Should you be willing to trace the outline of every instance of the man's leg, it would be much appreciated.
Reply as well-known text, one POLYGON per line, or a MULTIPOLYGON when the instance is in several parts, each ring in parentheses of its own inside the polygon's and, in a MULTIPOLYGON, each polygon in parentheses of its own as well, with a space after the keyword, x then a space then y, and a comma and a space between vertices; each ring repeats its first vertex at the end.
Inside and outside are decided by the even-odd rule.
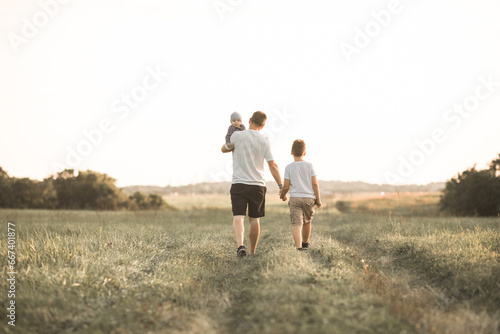
POLYGON ((238 247, 243 245, 244 235, 244 220, 245 216, 239 215, 235 216, 233 216, 233 229, 236 242, 238 247))
POLYGON ((249 218, 250 220, 249 238, 250 240, 250 254, 255 254, 255 251, 257 246, 260 233, 260 219, 258 218, 249 218))

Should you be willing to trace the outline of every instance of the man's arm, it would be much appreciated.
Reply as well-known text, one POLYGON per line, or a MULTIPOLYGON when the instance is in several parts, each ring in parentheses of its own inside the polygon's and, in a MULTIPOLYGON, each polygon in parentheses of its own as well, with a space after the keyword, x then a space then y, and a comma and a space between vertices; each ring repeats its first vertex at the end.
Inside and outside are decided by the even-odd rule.
POLYGON ((274 160, 270 160, 272 161, 268 161, 269 168, 272 175, 278 185, 282 185, 280 172, 276 163, 274 160))
MULTIPOLYGON (((268 161, 269 168, 272 175, 278 185, 282 185, 280 172, 276 163, 274 160, 269 160, 271 161, 268 161)), ((280 195, 281 193, 282 189, 281 191, 280 189, 280 195)), ((285 201, 286 199, 286 194, 285 196, 285 201)), ((281 199, 281 196, 280 197, 281 199)))
POLYGON ((322 206, 319 189, 319 184, 316 176, 312 176, 311 182, 312 180, 312 186, 314 193, 316 201, 316 203, 315 203, 318 207, 318 208, 322 206))
MULTIPOLYGON (((225 153, 232 152, 232 150, 233 149, 229 150, 226 148, 226 144, 225 146, 224 144, 221 148, 222 153, 225 153)), ((227 143, 228 147, 232 148, 232 145, 229 143, 228 145, 227 143)))

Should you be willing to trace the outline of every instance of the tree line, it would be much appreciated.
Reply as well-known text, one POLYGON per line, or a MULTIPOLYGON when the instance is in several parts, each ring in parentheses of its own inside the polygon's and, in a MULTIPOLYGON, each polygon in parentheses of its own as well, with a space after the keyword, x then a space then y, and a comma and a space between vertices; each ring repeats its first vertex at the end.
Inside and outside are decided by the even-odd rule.
POLYGON ((92 171, 79 171, 76 176, 74 169, 67 169, 41 181, 33 180, 26 178, 18 178, 10 177, 0 166, 0 208, 15 208, 24 209, 28 208, 49 209, 101 210, 137 210, 166 208, 168 206, 161 196, 156 194, 147 194, 137 191, 128 197, 115 184, 116 180, 107 175, 92 171))
MULTIPOLYGON (((32 180, 28 178, 18 178, 10 177, 0 166, 0 208, 20 208, 96 210, 138 210, 168 208, 167 204, 159 194, 145 194, 139 190, 128 196, 119 188, 115 184, 116 180, 107 175, 92 171, 79 171, 76 176, 74 169, 67 169, 41 181, 32 180)), ((447 182, 441 196, 440 202, 441 210, 450 214, 460 216, 500 216, 500 153, 497 159, 492 160, 487 169, 477 170, 475 166, 459 174, 447 182)))

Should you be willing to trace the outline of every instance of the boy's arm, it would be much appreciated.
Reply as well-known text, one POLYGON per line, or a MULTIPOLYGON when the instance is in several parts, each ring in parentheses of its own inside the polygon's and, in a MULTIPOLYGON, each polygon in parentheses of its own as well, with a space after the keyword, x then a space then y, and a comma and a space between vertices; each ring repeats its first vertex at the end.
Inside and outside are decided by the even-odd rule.
POLYGON ((276 163, 274 160, 269 160, 268 163, 270 171, 273 177, 277 183, 278 185, 282 185, 280 172, 276 163))
POLYGON ((316 176, 312 176, 312 186, 314 193, 316 201, 315 205, 316 204, 318 208, 322 206, 319 189, 319 184, 316 176))
POLYGON ((290 188, 290 180, 288 179, 284 179, 283 187, 282 188, 280 192, 280 199, 283 199, 281 200, 286 201, 287 199, 286 195, 288 192, 290 188))

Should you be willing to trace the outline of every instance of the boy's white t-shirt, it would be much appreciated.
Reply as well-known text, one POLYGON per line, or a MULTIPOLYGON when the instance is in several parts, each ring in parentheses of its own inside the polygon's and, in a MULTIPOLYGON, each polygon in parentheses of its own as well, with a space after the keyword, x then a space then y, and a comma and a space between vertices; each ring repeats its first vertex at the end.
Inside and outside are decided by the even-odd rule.
POLYGON ((264 160, 269 161, 274 160, 271 151, 270 143, 267 137, 266 137, 257 131, 250 129, 246 131, 238 131, 233 133, 230 138, 231 145, 234 145, 233 156, 233 184, 240 183, 250 185, 254 185, 265 186, 264 165, 264 160))
POLYGON ((284 179, 288 179, 290 182, 290 197, 315 198, 314 191, 312 187, 312 177, 317 175, 311 162, 303 161, 295 161, 290 164, 286 166, 285 170, 284 179))

